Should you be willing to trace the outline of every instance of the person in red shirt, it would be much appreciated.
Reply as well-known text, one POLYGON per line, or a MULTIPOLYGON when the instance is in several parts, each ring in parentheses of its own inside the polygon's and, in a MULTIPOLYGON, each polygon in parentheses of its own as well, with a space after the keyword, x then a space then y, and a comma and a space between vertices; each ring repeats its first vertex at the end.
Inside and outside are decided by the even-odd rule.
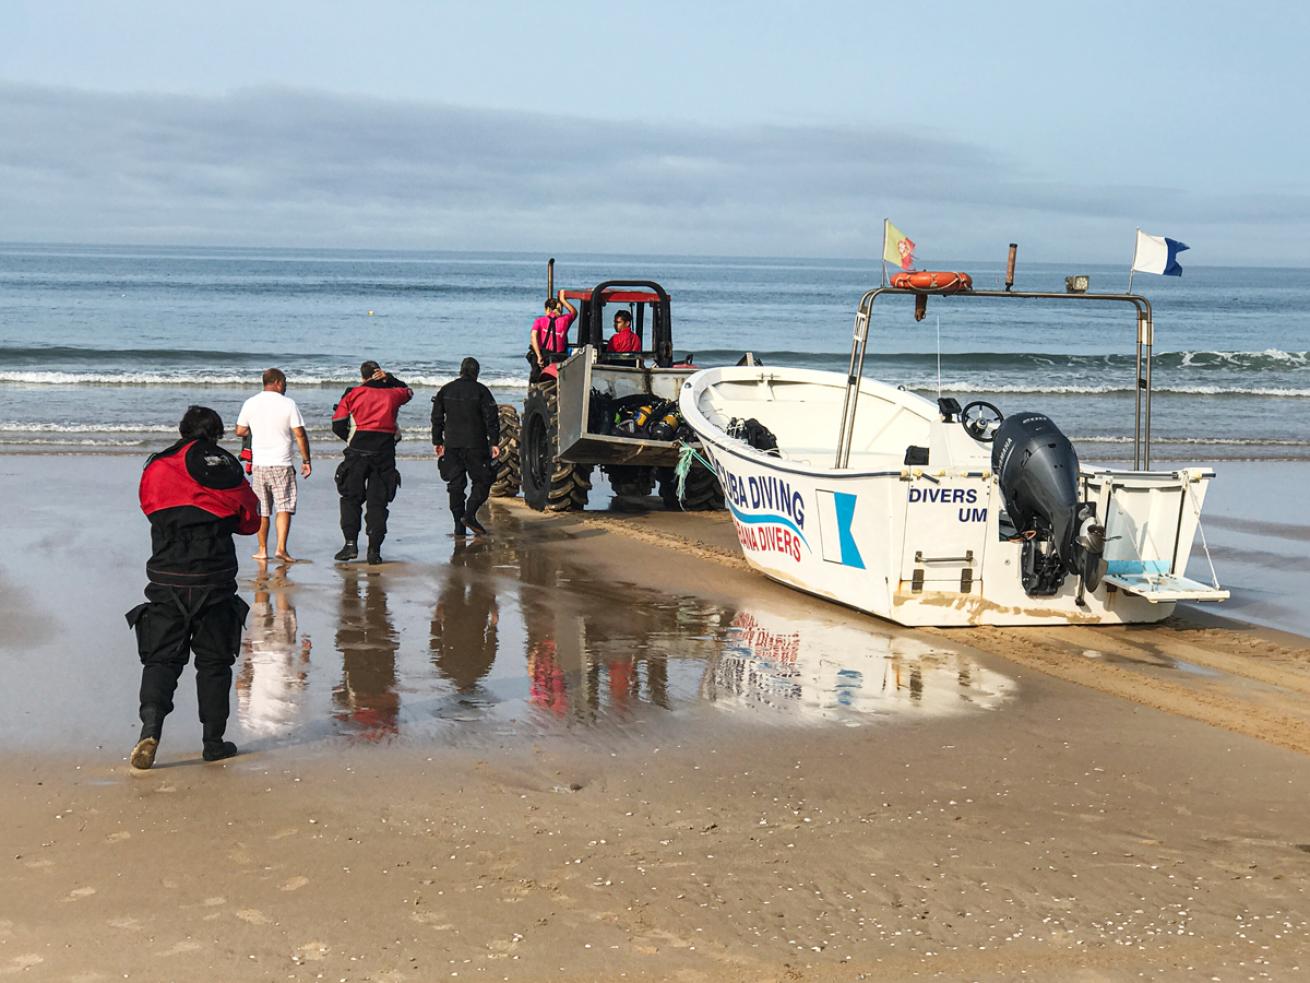
POLYGON ((636 353, 641 351, 642 345, 640 337, 632 330, 632 319, 630 313, 626 311, 618 311, 614 316, 614 334, 607 340, 606 351, 613 353, 636 353))
POLYGON ((154 763, 165 717, 172 711, 175 687, 192 651, 195 655, 197 696, 203 731, 203 759, 211 762, 236 755, 236 744, 224 740, 233 670, 249 605, 236 594, 237 559, 232 535, 252 535, 260 529, 259 502, 245 478, 241 461, 217 444, 225 431, 220 416, 208 407, 190 406, 179 424, 180 440, 148 459, 139 484, 139 502, 151 526, 152 552, 147 564, 146 602, 126 613, 127 624, 135 631, 142 672, 138 706, 143 729, 129 759, 133 769, 149 769, 154 763))
POLYGON ((345 542, 334 558, 342 562, 357 558, 362 509, 367 501, 366 529, 369 537, 368 564, 382 564, 380 548, 386 536, 389 504, 394 498, 402 481, 395 465, 395 444, 399 440, 398 411, 413 398, 412 389, 370 360, 361 365, 362 384, 348 389, 334 409, 332 429, 347 445, 335 477, 340 499, 340 522, 345 542))

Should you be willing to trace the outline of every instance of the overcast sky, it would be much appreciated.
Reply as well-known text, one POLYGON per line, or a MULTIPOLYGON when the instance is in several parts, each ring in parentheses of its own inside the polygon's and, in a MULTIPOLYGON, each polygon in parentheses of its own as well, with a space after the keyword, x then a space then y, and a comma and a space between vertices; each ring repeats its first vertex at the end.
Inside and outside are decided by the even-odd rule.
POLYGON ((1198 3, 1059 5, 812 3, 510 4, 277 2, 206 4, 6 1, 0 11, 0 240, 877 257, 884 215, 918 240, 922 259, 994 257, 1018 240, 1031 261, 1127 262, 1135 227, 1188 241, 1193 263, 1310 265, 1310 129, 1296 115, 1310 80, 1303 48, 1310 15, 1300 7, 1255 3, 1221 11, 1198 3))

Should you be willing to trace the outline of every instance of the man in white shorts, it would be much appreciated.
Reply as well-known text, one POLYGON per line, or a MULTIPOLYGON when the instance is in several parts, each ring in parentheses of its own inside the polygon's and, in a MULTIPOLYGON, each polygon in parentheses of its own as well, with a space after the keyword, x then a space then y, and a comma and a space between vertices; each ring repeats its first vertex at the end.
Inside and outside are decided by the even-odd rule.
POLYGON ((292 459, 293 439, 302 459, 301 474, 307 479, 312 472, 310 451, 303 418, 295 402, 285 395, 287 386, 285 374, 275 367, 263 372, 263 391, 244 402, 234 431, 238 437, 250 437, 252 456, 251 485, 259 501, 261 521, 256 559, 268 560, 267 543, 271 516, 275 514, 276 534, 275 557, 284 562, 295 562, 287 548, 291 517, 295 513, 297 500, 296 474, 292 459))

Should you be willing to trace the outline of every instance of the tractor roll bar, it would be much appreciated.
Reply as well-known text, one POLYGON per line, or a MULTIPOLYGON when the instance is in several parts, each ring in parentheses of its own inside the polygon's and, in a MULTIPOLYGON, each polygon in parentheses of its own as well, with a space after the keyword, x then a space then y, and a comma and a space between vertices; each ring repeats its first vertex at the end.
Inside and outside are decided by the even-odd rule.
POLYGON ((835 463, 836 468, 843 469, 848 466, 861 379, 874 303, 883 294, 918 296, 934 294, 959 298, 1027 299, 1130 303, 1136 308, 1137 328, 1135 403, 1134 469, 1141 470, 1150 468, 1151 366, 1153 343, 1153 325, 1151 304, 1144 296, 1129 294, 1088 294, 1024 291, 968 290, 949 294, 941 290, 919 290, 879 287, 867 291, 861 298, 855 318, 851 354, 835 463))
POLYGON ((591 302, 589 310, 588 342, 599 350, 603 350, 603 307, 606 301, 606 293, 615 288, 642 287, 657 295, 656 315, 653 319, 653 346, 656 364, 661 367, 669 367, 672 363, 671 307, 669 295, 660 284, 649 280, 613 280, 600 283, 591 291, 591 302))

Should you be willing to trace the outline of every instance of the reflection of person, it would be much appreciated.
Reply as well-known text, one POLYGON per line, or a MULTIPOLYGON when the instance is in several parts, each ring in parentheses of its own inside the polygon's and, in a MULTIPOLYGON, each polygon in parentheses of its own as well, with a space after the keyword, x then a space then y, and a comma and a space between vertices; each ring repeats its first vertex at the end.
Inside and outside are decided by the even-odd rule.
POLYGON ((367 501, 368 563, 382 563, 380 548, 387 532, 388 506, 395 496, 401 482, 395 463, 395 443, 399 439, 398 412, 413 396, 412 390, 373 361, 366 361, 361 366, 362 385, 347 389, 335 408, 332 423, 333 432, 347 443, 343 461, 336 471, 336 482, 340 497, 340 523, 345 542, 334 558, 341 562, 358 557, 357 540, 361 525, 361 510, 367 501))
POLYGON ((480 367, 476 359, 467 356, 461 363, 459 378, 445 385, 433 399, 431 438, 441 477, 446 481, 456 536, 465 536, 467 527, 484 536, 487 531, 478 519, 477 512, 487 499, 493 479, 491 462, 499 456, 500 430, 498 412, 494 398, 488 388, 477 381, 480 367), (466 502, 465 495, 466 480, 472 483, 466 502))
POLYGON ((332 698, 341 709, 337 716, 355 725, 366 740, 379 740, 398 731, 399 699, 396 689, 396 654, 400 644, 388 610, 386 595, 380 579, 375 576, 364 576, 362 594, 359 568, 349 567, 344 570, 336 642, 342 661, 342 679, 332 698))
POLYGON ((614 316, 614 334, 607 340, 606 351, 616 353, 631 353, 640 352, 642 343, 640 338, 632 329, 632 317, 628 311, 617 311, 614 316))
POLYGON ((257 586, 250 612, 250 622, 245 641, 245 659, 236 681, 239 713, 246 731, 262 734, 283 733, 293 725, 300 693, 306 685, 311 643, 308 636, 298 641, 298 623, 290 592, 285 589, 270 591, 265 581, 257 586))
POLYGON ((276 558, 288 562, 294 562, 287 549, 289 530, 297 502, 296 472, 292 462, 293 439, 302 459, 301 474, 307 479, 312 471, 310 451, 303 418, 294 400, 286 396, 287 382, 285 374, 277 368, 271 368, 262 373, 263 391, 247 399, 241 408, 235 429, 236 436, 250 439, 252 459, 251 483, 260 503, 261 524, 258 533, 258 548, 255 558, 263 560, 268 558, 267 542, 271 515, 276 514, 276 558))
POLYGON ((533 363, 530 381, 536 382, 550 355, 561 355, 567 351, 567 333, 577 313, 576 309, 565 297, 562 289, 556 298, 548 298, 544 303, 545 313, 534 320, 530 335, 530 346, 533 363))
POLYGON ((236 593, 237 560, 232 535, 252 535, 259 528, 258 505, 237 458, 216 444, 225 431, 220 416, 208 407, 190 406, 179 424, 180 440, 149 459, 140 481, 139 500, 151 526, 152 554, 147 563, 146 601, 125 616, 136 633, 142 669, 140 693, 141 735, 130 756, 132 768, 147 769, 153 765, 165 717, 173 710, 173 694, 190 652, 194 652, 199 713, 203 731, 203 758, 209 762, 235 756, 238 747, 223 738, 228 718, 232 671, 248 606, 236 593))
POLYGON ((435 668, 453 683, 458 694, 466 694, 474 690, 478 682, 490 672, 496 656, 499 610, 493 585, 486 580, 489 570, 471 570, 469 548, 458 542, 437 602, 431 627, 431 651, 435 668))

